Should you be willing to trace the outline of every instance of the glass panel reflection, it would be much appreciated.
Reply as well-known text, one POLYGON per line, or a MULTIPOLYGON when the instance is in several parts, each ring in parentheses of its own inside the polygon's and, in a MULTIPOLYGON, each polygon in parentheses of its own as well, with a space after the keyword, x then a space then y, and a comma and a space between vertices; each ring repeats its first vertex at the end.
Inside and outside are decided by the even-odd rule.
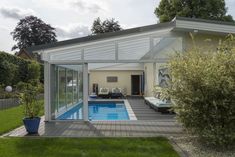
POLYGON ((83 97, 82 92, 83 88, 82 79, 83 78, 82 65, 54 65, 53 75, 52 80, 55 83, 51 84, 55 87, 51 88, 54 89, 52 96, 51 109, 51 111, 52 119, 56 119, 61 115, 67 111, 72 110, 78 106, 80 107, 80 109, 79 113, 80 113, 79 117, 76 117, 76 119, 82 119, 82 101, 83 97))

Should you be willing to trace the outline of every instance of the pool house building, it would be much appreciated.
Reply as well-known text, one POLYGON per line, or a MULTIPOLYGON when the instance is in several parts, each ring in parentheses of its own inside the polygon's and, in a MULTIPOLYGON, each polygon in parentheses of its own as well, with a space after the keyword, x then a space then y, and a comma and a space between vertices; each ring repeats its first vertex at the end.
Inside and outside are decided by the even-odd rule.
MULTIPOLYGON (((121 104, 124 103, 127 109, 127 113, 122 114, 128 114, 129 120, 137 120, 134 115, 124 96, 153 96, 153 90, 155 85, 164 85, 169 78, 165 77, 168 72, 166 65, 167 61, 177 52, 183 53, 192 48, 192 41, 189 34, 192 33, 195 37, 195 41, 200 47, 207 48, 213 45, 215 49, 220 40, 230 33, 235 34, 235 25, 231 23, 197 19, 177 17, 170 22, 157 24, 124 30, 116 32, 90 36, 57 42, 49 44, 36 46, 27 49, 29 52, 41 54, 41 58, 44 62, 44 79, 45 121, 66 120, 69 113, 70 119, 89 121, 91 112, 94 113, 98 112, 96 107, 89 107, 89 101, 93 106, 95 101, 114 101, 121 104), (121 90, 124 98, 118 99, 111 99, 107 98, 99 99, 90 98, 91 93, 98 95, 100 91, 109 90, 111 93, 115 88, 121 90), (205 40, 210 38, 210 43, 205 40)), ((118 115, 110 115, 111 117, 118 115)))

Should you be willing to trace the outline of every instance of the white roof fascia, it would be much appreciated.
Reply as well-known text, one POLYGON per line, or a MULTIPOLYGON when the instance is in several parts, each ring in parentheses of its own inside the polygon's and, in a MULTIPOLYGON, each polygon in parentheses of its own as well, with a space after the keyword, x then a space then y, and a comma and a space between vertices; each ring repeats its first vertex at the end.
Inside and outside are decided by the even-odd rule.
POLYGON ((176 19, 176 25, 175 29, 178 30, 184 30, 182 31, 192 30, 206 31, 211 32, 222 33, 231 34, 235 34, 235 26, 232 25, 220 24, 205 22, 193 21, 189 21, 178 19, 176 19))

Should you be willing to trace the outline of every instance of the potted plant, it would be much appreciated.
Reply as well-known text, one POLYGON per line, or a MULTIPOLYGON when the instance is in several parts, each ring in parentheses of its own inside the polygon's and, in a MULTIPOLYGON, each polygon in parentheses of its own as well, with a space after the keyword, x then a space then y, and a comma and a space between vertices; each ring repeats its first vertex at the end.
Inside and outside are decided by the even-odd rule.
POLYGON ((26 129, 29 134, 33 134, 38 133, 39 123, 40 125, 40 119, 39 114, 42 104, 41 104, 37 101, 37 97, 39 93, 39 87, 36 85, 35 84, 33 85, 29 83, 21 83, 21 87, 20 98, 21 103, 24 107, 25 117, 23 118, 23 122, 26 129))

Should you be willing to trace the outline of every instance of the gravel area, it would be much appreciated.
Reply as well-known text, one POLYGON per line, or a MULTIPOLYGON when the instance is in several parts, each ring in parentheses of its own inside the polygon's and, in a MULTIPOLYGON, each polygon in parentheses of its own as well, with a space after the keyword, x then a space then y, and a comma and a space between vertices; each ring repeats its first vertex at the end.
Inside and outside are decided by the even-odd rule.
POLYGON ((223 151, 218 149, 213 149, 206 146, 202 146, 202 145, 198 143, 195 137, 183 136, 185 137, 172 137, 171 140, 184 152, 184 156, 193 157, 235 157, 235 147, 230 150, 223 151))

